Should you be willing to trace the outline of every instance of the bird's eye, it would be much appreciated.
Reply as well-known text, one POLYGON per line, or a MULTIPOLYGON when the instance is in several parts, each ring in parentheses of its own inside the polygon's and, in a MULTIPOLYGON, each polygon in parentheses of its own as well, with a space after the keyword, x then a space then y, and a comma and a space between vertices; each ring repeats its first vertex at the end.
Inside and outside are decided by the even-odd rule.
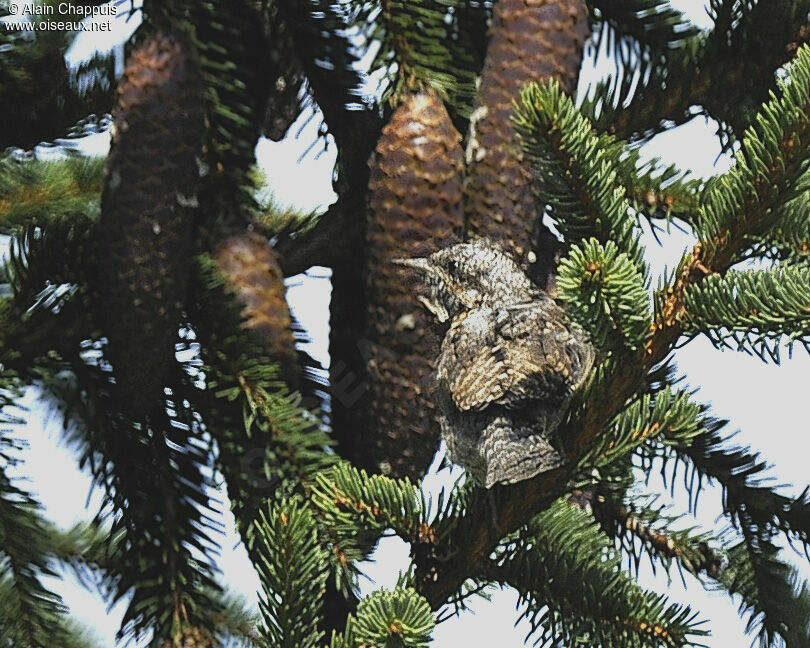
POLYGON ((455 273, 457 269, 458 265, 456 260, 449 260, 447 266, 449 272, 451 273, 455 273))

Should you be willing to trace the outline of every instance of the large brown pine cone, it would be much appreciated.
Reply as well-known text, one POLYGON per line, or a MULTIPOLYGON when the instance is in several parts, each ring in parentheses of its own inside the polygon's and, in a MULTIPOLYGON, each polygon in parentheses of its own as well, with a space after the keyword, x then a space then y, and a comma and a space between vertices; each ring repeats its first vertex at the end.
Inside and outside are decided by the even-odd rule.
POLYGON ((369 199, 366 240, 366 315, 365 338, 360 344, 367 368, 368 393, 351 411, 367 413, 368 418, 352 429, 336 430, 343 451, 355 464, 375 472, 419 478, 429 465, 439 443, 434 404, 429 396, 440 340, 415 295, 415 286, 402 268, 391 262, 397 258, 420 257, 458 241, 463 223, 461 208, 463 159, 459 133, 455 130, 440 98, 428 90, 406 97, 382 132, 370 164, 369 199))
POLYGON ((199 174, 198 160, 204 135, 203 82, 195 52, 186 37, 178 32, 157 32, 133 50, 118 85, 112 142, 102 199, 99 278, 109 350, 123 407, 135 418, 143 418, 162 397, 178 331, 180 311, 185 298, 192 250, 191 239, 199 174))
POLYGON ((291 324, 291 317, 286 299, 282 273, 274 250, 269 246, 266 238, 254 232, 246 232, 229 237, 219 247, 215 256, 216 267, 225 277, 227 287, 232 290, 243 307, 244 327, 254 333, 257 341, 274 361, 278 362, 282 377, 291 389, 297 390, 299 377, 298 364, 291 324))
POLYGON ((512 106, 521 88, 529 82, 554 77, 571 92, 578 77, 583 45, 589 33, 585 0, 499 0, 495 6, 488 47, 477 98, 477 106, 472 115, 467 155, 467 179, 465 185, 465 213, 469 233, 501 241, 512 250, 526 268, 531 266, 530 254, 535 248, 540 225, 541 213, 533 195, 531 171, 525 163, 511 120, 512 106))

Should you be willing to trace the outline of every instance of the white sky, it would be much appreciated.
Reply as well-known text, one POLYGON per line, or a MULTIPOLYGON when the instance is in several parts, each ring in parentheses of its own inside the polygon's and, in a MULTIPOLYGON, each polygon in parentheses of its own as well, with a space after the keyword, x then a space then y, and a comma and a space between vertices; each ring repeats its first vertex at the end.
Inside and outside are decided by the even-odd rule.
MULTIPOLYGON (((802 350, 778 367, 744 354, 717 351, 701 338, 677 353, 678 366, 693 387, 700 387, 699 399, 711 403, 715 416, 731 419, 731 428, 741 428, 737 442, 760 448, 764 456, 778 467, 779 482, 798 485, 789 490, 797 495, 807 481, 808 424, 806 414, 806 376, 810 374, 810 361, 802 350)), ((88 476, 78 473, 72 453, 58 445, 59 422, 47 422, 33 392, 29 392, 30 421, 25 433, 30 445, 24 470, 52 519, 64 526, 88 517, 85 508, 89 485, 88 476)), ((314 121, 296 139, 291 137, 279 143, 261 141, 256 152, 278 201, 306 210, 325 207, 335 199, 329 182, 334 159, 334 148, 316 159, 311 152, 298 164, 299 157, 312 140, 314 121)), ((512 591, 497 592, 491 602, 474 601, 473 611, 437 626, 432 644, 438 648, 499 645, 503 648, 522 647, 526 624, 514 628, 516 597, 512 591)), ((670 584, 660 571, 654 578, 643 562, 641 580, 643 585, 668 593, 672 600, 693 604, 707 621, 713 635, 703 641, 711 648, 731 648, 751 644, 751 639, 743 639, 745 625, 736 612, 737 603, 722 595, 705 592, 690 576, 685 590, 676 572, 670 584)), ((693 170, 696 175, 709 175, 727 168, 728 158, 718 158, 719 146, 710 126, 700 119, 654 139, 644 151, 693 170)), ((328 272, 315 269, 305 278, 292 278, 288 294, 292 307, 311 333, 315 357, 326 360, 329 287, 328 272)), ((122 604, 110 611, 91 593, 87 592, 67 578, 67 583, 58 587, 77 618, 95 628, 103 645, 112 646, 123 609, 122 604)), ((397 573, 408 566, 408 545, 397 539, 384 539, 366 571, 374 582, 363 583, 363 593, 395 584, 397 573)), ((224 540, 220 566, 229 586, 252 597, 259 583, 228 518, 228 534, 224 540)), ((645 237, 655 273, 674 266, 693 239, 674 229, 660 249, 650 236, 645 237)), ((701 500, 702 510, 698 522, 709 530, 721 527, 719 492, 707 489, 701 500)), ((703 25, 707 23, 701 0, 682 0, 672 3, 703 25)), ((78 41, 72 55, 83 59, 92 45, 100 50, 113 44, 99 41, 100 32, 78 41)), ((457 471, 451 476, 445 473, 427 477, 426 484, 433 492, 453 481, 457 471)), ((685 498, 676 490, 675 509, 686 510, 685 498)), ((108 140, 100 134, 92 147, 103 151, 108 140)), ((91 501, 91 511, 98 507, 98 494, 91 501)), ((651 486, 660 490, 660 483, 653 478, 651 486)), ((133 23, 121 29, 131 31, 133 23)))

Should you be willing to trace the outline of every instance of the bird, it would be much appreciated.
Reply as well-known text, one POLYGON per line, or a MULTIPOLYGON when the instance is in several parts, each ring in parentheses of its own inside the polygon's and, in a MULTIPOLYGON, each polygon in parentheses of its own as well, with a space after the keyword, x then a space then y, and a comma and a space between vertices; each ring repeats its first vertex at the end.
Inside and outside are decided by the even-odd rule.
POLYGON ((394 260, 419 275, 422 286, 417 298, 445 330, 436 364, 436 397, 442 438, 446 441, 449 459, 463 467, 476 483, 488 489, 497 484, 516 483, 564 465, 564 449, 556 433, 575 392, 585 382, 597 355, 585 332, 568 318, 564 308, 531 281, 511 255, 497 244, 484 238, 448 246, 426 257, 394 260))

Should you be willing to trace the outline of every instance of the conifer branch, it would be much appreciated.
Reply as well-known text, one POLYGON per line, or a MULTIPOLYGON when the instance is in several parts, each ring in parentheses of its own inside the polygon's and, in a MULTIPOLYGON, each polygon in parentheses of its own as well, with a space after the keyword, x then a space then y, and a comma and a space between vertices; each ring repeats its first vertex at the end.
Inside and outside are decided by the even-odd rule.
POLYGON ((118 567, 116 556, 120 550, 120 542, 125 539, 123 533, 112 534, 109 529, 94 520, 90 522, 80 522, 65 531, 53 525, 46 525, 49 550, 55 560, 71 569, 79 582, 87 589, 100 589, 106 599, 111 592, 103 591, 103 584, 114 580, 118 567))
POLYGON ((685 294, 691 285, 698 283, 712 273, 724 274, 744 253, 748 236, 760 234, 775 224, 774 212, 793 197, 791 193, 806 164, 806 147, 804 143, 810 135, 810 121, 807 117, 810 103, 810 49, 803 47, 792 64, 790 82, 782 84, 783 94, 766 105, 747 134, 737 158, 737 166, 710 187, 695 223, 701 241, 681 263, 675 282, 661 297, 656 318, 655 332, 647 347, 647 355, 652 364, 663 358, 685 329, 685 294))
POLYGON ((542 645, 554 645, 559 642, 572 643, 586 638, 591 645, 607 648, 618 645, 649 646, 682 646, 694 644, 690 637, 698 637, 706 633, 698 629, 695 614, 687 607, 667 603, 665 597, 642 590, 620 567, 620 556, 589 515, 562 499, 532 519, 526 531, 517 538, 506 541, 496 549, 493 561, 483 570, 488 579, 507 583, 517 588, 527 606, 525 614, 531 624, 531 632, 542 645))
POLYGON ((300 273, 315 265, 330 267, 348 263, 363 241, 363 230, 361 221, 357 214, 346 213, 346 201, 339 200, 330 206, 326 212, 320 216, 313 227, 299 234, 293 235, 283 234, 273 248, 279 253, 279 259, 285 278, 300 273))
POLYGON ((428 86, 436 90, 449 105, 462 114, 468 114, 475 94, 476 75, 483 62, 476 54, 475 48, 465 47, 454 36, 456 12, 465 5, 458 0, 413 0, 406 2, 383 0, 369 2, 354 0, 357 10, 354 20, 364 27, 368 41, 376 41, 381 44, 369 71, 372 76, 384 74, 386 86, 379 100, 397 104, 402 94, 428 86))
POLYGON ((120 569, 105 574, 105 585, 119 595, 135 590, 125 617, 125 632, 156 628, 156 641, 168 635, 174 625, 196 618, 196 608, 215 609, 214 605, 201 590, 206 587, 215 588, 207 558, 214 546, 208 534, 218 528, 207 512, 210 502, 204 491, 208 484, 201 471, 207 464, 205 443, 199 439, 199 424, 186 404, 194 399, 187 374, 177 367, 171 378, 171 394, 149 419, 149 431, 121 416, 110 371, 103 357, 103 350, 93 318, 82 309, 81 298, 87 289, 88 262, 82 252, 88 230, 72 220, 52 222, 35 235, 28 233, 12 258, 12 286, 14 290, 14 314, 27 313, 36 325, 19 335, 48 334, 47 344, 39 349, 40 355, 54 349, 32 374, 25 364, 20 369, 38 378, 47 395, 60 407, 66 419, 67 438, 79 448, 81 465, 89 465, 97 484, 106 488, 111 497, 107 512, 113 515, 113 535, 123 534, 115 560, 120 569), (141 477, 144 467, 150 467, 162 490, 162 498, 155 498, 141 477), (54 254, 53 245, 61 246, 61 252, 54 254))
POLYGON ((601 130, 606 129, 622 138, 646 138, 668 126, 684 123, 693 116, 692 107, 699 106, 711 116, 726 124, 731 134, 740 139, 774 83, 776 70, 787 62, 802 43, 807 42, 808 33, 805 27, 808 4, 803 0, 782 3, 775 9, 766 2, 748 3, 735 0, 717 0, 710 5, 715 28, 705 34, 696 34, 680 42, 674 50, 658 49, 625 62, 617 80, 597 86, 593 97, 586 101, 585 111, 592 116, 599 111, 594 123, 601 130), (638 88, 634 82, 640 76, 638 88))
POLYGON ((14 231, 52 220, 55 213, 61 218, 96 219, 99 213, 103 173, 103 158, 73 156, 64 160, 52 161, 33 160, 22 162, 10 157, 0 158, 0 233, 9 234, 14 231))
MULTIPOLYGON (((268 68, 273 69, 268 54, 271 46, 266 40, 260 15, 249 2, 242 0, 208 0, 192 3, 187 7, 179 3, 171 10, 175 21, 183 20, 186 10, 194 26, 194 40, 204 78, 207 125, 206 143, 203 159, 208 168, 200 187, 200 204, 206 225, 214 231, 247 225, 256 211, 254 188, 250 176, 255 160, 255 149, 265 117, 264 111, 272 81, 268 76, 268 68)), ((147 7, 158 8, 154 2, 147 7)))
MULTIPOLYGON (((342 174, 348 173, 352 179, 363 172, 361 165, 365 165, 381 125, 378 117, 366 108, 362 94, 364 79, 358 70, 356 50, 346 34, 351 28, 352 13, 345 2, 337 3, 327 0, 276 0, 279 15, 289 27, 294 47, 302 64, 314 102, 322 112, 325 126, 324 130, 334 137, 339 153, 339 165, 342 174)), ((354 186, 350 180, 345 186, 354 186)))
POLYGON ((806 265, 810 259, 810 220, 807 215, 810 211, 810 192, 805 192, 783 205, 779 211, 775 225, 764 233, 753 238, 748 254, 753 257, 763 257, 796 265, 806 265))
POLYGON ((615 459, 649 441, 658 438, 671 445, 678 444, 686 448, 704 431, 711 420, 705 415, 705 406, 694 402, 689 393, 667 386, 653 395, 645 394, 622 410, 611 423, 610 432, 605 433, 603 442, 595 447, 595 451, 601 448, 601 454, 593 460, 595 465, 600 465, 611 459, 615 459))
POLYGON ((637 572, 641 556, 637 551, 635 538, 649 555, 654 566, 653 560, 659 560, 668 571, 673 562, 695 576, 704 574, 715 580, 719 577, 724 566, 725 554, 711 545, 712 536, 706 533, 696 534, 693 529, 672 531, 667 527, 677 519, 665 515, 661 507, 646 505, 639 506, 632 502, 623 502, 597 489, 574 490, 568 500, 594 516, 606 533, 617 541, 619 545, 632 559, 637 572))
MULTIPOLYGON (((70 70, 63 56, 73 40, 71 31, 42 29, 40 23, 48 20, 46 15, 33 14, 28 17, 36 24, 34 30, 17 31, 5 29, 0 33, 0 151, 12 146, 30 150, 42 142, 49 142, 66 135, 74 124, 92 114, 109 114, 113 104, 114 74, 113 57, 99 55, 74 72, 70 70), (19 106, 25 106, 26 110, 20 111, 19 106)), ((8 7, 4 6, 0 10, 0 17, 9 17, 8 7)), ((97 0, 92 0, 86 4, 103 4, 97 0)))
POLYGON ((591 21, 598 24, 599 33, 594 43, 595 49, 599 49, 602 39, 608 38, 613 47, 613 55, 621 58, 627 49, 621 47, 622 41, 629 38, 636 42, 642 49, 658 51, 677 47, 681 42, 697 35, 699 30, 679 11, 673 8, 668 0, 621 0, 617 2, 608 0, 590 0, 589 4, 592 9, 591 21))
POLYGON ((724 488, 724 505, 726 512, 732 520, 759 530, 769 538, 779 532, 784 533, 789 540, 797 540, 803 545, 810 545, 810 496, 807 490, 796 498, 777 493, 774 487, 765 484, 767 463, 758 455, 745 448, 730 446, 720 433, 721 426, 709 426, 687 446, 675 445, 677 451, 687 457, 698 473, 718 482, 724 488))
MULTIPOLYGON (((327 528, 336 531, 354 529, 360 526, 378 534, 390 527, 407 542, 429 540, 435 534, 425 521, 425 510, 417 489, 407 478, 394 480, 381 475, 369 475, 363 470, 359 470, 346 463, 340 463, 331 470, 317 475, 311 497, 314 505, 323 513, 327 528)), ((345 533, 347 539, 351 536, 345 533)))
POLYGON ((603 246, 598 240, 591 238, 569 248, 568 256, 561 261, 558 267, 559 276, 557 282, 560 297, 567 303, 571 317, 589 332, 592 342, 600 349, 619 352, 635 350, 643 344, 650 328, 651 318, 648 306, 648 297, 643 275, 627 254, 620 252, 614 242, 610 240, 603 246))
POLYGON ((14 484, 6 471, 17 462, 11 453, 19 449, 20 442, 10 437, 7 430, 0 430, 0 583, 7 583, 8 590, 0 584, 6 595, 1 598, 0 618, 5 617, 8 628, 8 637, 14 637, 24 648, 45 648, 63 637, 60 620, 67 612, 59 596, 48 590, 40 579, 54 575, 48 564, 47 548, 44 543, 43 521, 39 512, 40 506, 31 495, 14 484))
POLYGON ((244 326, 241 306, 224 287, 224 279, 210 259, 201 256, 189 313, 201 344, 201 357, 206 378, 204 401, 209 423, 213 425, 218 446, 220 467, 226 477, 238 526, 249 552, 253 553, 251 533, 263 500, 286 496, 308 486, 316 474, 333 463, 334 458, 325 451, 331 443, 318 418, 302 406, 300 396, 291 392, 280 378, 277 364, 244 326))
POLYGON ((700 199, 705 183, 701 180, 689 177, 689 172, 680 170, 676 165, 664 166, 659 159, 651 159, 644 163, 640 163, 640 147, 631 147, 609 135, 601 134, 599 142, 604 142, 605 150, 614 162, 618 180, 625 189, 627 198, 634 211, 649 220, 664 219, 668 222, 673 218, 677 218, 687 223, 691 223, 700 204, 700 199))
POLYGON ((98 334, 99 326, 94 315, 87 306, 87 278, 91 262, 88 253, 94 227, 89 219, 77 217, 62 218, 58 213, 50 215, 49 220, 38 225, 31 223, 15 233, 11 240, 9 256, 3 270, 8 298, 0 300, 0 364, 18 378, 28 382, 46 378, 61 354, 71 354, 85 340, 98 334))
POLYGON ((268 645, 283 648, 314 648, 319 645, 323 634, 319 629, 321 603, 327 575, 328 556, 319 541, 315 521, 308 506, 297 499, 283 498, 261 511, 255 530, 258 554, 262 558, 256 564, 264 590, 264 597, 260 604, 265 623, 263 633, 268 645))
POLYGON ((759 627, 760 643, 765 646, 804 646, 810 641, 810 589, 797 569, 778 559, 778 548, 763 539, 757 539, 749 534, 744 534, 744 540, 729 549, 727 566, 721 574, 717 584, 730 594, 739 596, 741 600, 739 607, 741 613, 746 613, 750 616, 746 628, 749 632, 759 627), (781 637, 784 643, 777 638, 781 637))
MULTIPOLYGON (((570 448, 587 449, 604 428, 606 417, 612 418, 624 407, 626 400, 642 386, 646 372, 664 360, 684 331, 684 294, 689 287, 713 272, 724 274, 745 248, 745 235, 763 230, 772 224, 764 215, 786 199, 806 156, 806 147, 799 145, 810 126, 806 105, 810 92, 806 86, 810 73, 810 50, 802 48, 791 68, 791 82, 783 84, 783 97, 764 107, 757 128, 771 134, 777 127, 784 139, 769 137, 766 151, 781 152, 782 161, 764 174, 750 176, 752 167, 740 157, 739 169, 732 170, 726 180, 712 185, 713 195, 700 215, 702 237, 711 232, 682 262, 673 286, 667 290, 658 308, 649 339, 639 356, 619 363, 609 362, 598 368, 591 381, 593 385, 610 385, 608 392, 583 390, 583 408, 573 407, 569 421, 561 426, 561 437, 571 439, 570 448), (730 209, 720 197, 748 196, 730 209), (742 185, 742 193, 734 193, 742 185)), ((434 578, 419 569, 417 584, 434 607, 441 605, 463 582, 471 567, 480 564, 498 540, 522 526, 534 511, 540 510, 563 492, 569 471, 558 469, 519 484, 491 489, 499 515, 497 524, 474 530, 461 523, 440 543, 439 554, 458 552, 443 567, 441 574, 434 578)), ((750 147, 758 152, 754 160, 761 160, 762 147, 758 138, 767 139, 765 134, 753 129, 743 148, 743 156, 750 147)), ((473 493, 470 498, 470 508, 482 519, 489 505, 473 493)), ((757 170, 763 162, 751 162, 757 170)))
POLYGON ((362 600, 358 606, 356 614, 349 618, 345 632, 341 636, 333 633, 330 648, 351 648, 355 646, 403 646, 409 648, 428 648, 431 633, 436 624, 434 615, 427 601, 411 588, 398 587, 390 592, 381 590, 374 592, 362 600))
POLYGON ((620 186, 608 141, 599 138, 554 79, 543 85, 533 83, 524 88, 516 105, 514 121, 524 152, 535 168, 537 189, 541 200, 548 205, 557 226, 568 245, 593 236, 604 245, 610 239, 633 260, 646 276, 646 266, 636 232, 637 223, 630 212, 624 188, 620 186))
POLYGON ((752 351, 764 359, 768 355, 778 363, 780 346, 785 339, 791 347, 794 342, 799 342, 810 350, 810 301, 805 292, 810 280, 810 267, 777 266, 769 270, 729 272, 726 276, 710 276, 685 294, 685 308, 687 333, 705 333, 715 346, 735 348, 739 350, 752 351))

